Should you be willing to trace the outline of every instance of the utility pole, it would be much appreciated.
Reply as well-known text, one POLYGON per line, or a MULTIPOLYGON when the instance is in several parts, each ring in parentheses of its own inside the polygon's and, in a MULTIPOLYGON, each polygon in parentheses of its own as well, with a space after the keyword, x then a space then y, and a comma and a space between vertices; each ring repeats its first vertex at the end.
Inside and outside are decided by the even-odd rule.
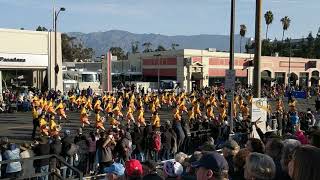
MULTIPOLYGON (((231 0, 231 9, 230 26, 230 48, 229 55, 230 59, 229 64, 229 70, 233 71, 234 69, 234 39, 235 21, 235 0, 231 0)), ((229 93, 229 96, 231 96, 231 100, 229 103, 228 111, 229 113, 229 121, 230 131, 233 132, 233 119, 234 119, 233 115, 233 111, 234 91, 235 87, 232 88, 234 89, 230 89, 228 93, 229 93)))
POLYGON ((256 0, 256 15, 255 34, 255 48, 254 67, 254 97, 256 98, 260 98, 261 96, 261 74, 260 70, 261 66, 261 26, 262 8, 262 0, 256 0))

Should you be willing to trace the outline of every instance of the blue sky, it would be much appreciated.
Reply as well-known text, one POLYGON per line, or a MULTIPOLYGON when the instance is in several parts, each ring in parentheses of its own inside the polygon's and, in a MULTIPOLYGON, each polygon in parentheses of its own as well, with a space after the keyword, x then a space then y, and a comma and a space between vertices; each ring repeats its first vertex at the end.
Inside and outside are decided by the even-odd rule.
MULTIPOLYGON (((59 30, 66 32, 89 32, 104 31, 114 29, 124 30, 136 33, 152 33, 168 35, 185 35, 208 34, 229 34, 230 8, 230 0, 56 0, 56 7, 66 7, 66 12, 60 15, 59 24, 59 30)), ((311 31, 315 34, 320 26, 319 15, 320 0, 263 0, 263 14, 268 10, 273 11, 275 19, 273 23, 270 27, 270 38, 281 38, 282 30, 280 19, 285 16, 289 16, 292 21, 286 36, 294 38, 299 38, 305 36, 311 31)), ((39 24, 48 27, 52 27, 52 5, 53 0, 0 0, 0 28, 16 28, 35 29, 39 24)), ((237 0, 236 17, 236 33, 238 33, 240 24, 246 24, 248 29, 247 36, 254 37, 255 9, 255 0, 237 0)), ((263 18, 263 30, 266 29, 263 18)))

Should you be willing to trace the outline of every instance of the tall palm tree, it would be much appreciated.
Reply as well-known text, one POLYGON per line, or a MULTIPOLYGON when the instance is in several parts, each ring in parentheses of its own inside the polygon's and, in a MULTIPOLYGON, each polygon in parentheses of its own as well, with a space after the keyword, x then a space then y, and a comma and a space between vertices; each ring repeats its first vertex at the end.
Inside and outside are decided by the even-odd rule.
POLYGON ((290 27, 291 20, 290 19, 288 16, 285 16, 285 17, 281 19, 282 24, 283 28, 282 42, 283 42, 284 36, 285 31, 290 27))
POLYGON ((274 17, 272 11, 267 11, 264 15, 265 21, 267 26, 266 35, 266 40, 268 40, 268 35, 269 25, 272 24, 274 17))
POLYGON ((246 25, 242 24, 240 26, 240 37, 241 35, 240 44, 240 54, 242 51, 242 42, 243 36, 244 38, 247 30, 247 29, 246 25))
POLYGON ((178 48, 179 44, 173 43, 171 45, 172 50, 175 50, 176 48, 177 46, 178 48))
POLYGON ((152 43, 150 42, 146 42, 141 45, 146 49, 142 52, 146 53, 144 52, 152 52, 151 45, 152 47, 152 43))

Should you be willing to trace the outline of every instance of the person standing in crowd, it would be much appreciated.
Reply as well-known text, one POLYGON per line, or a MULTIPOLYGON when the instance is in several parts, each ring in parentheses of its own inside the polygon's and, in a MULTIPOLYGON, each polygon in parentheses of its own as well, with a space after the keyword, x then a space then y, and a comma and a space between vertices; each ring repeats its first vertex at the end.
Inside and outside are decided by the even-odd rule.
POLYGON ((183 167, 180 163, 173 160, 169 160, 171 161, 166 161, 163 166, 164 175, 166 180, 180 180, 183 172, 183 167))
POLYGON ((97 142, 97 151, 99 151, 100 155, 98 160, 99 164, 100 174, 104 168, 110 166, 113 162, 113 156, 112 151, 114 148, 116 144, 116 142, 115 138, 112 134, 108 135, 104 133, 101 133, 101 140, 100 138, 97 142))
POLYGON ((103 172, 107 174, 106 177, 107 180, 120 180, 122 176, 123 177, 125 170, 124 166, 122 164, 118 163, 114 163, 109 167, 104 168, 103 172))
POLYGON ((96 139, 95 135, 93 131, 91 131, 89 137, 88 136, 86 143, 87 141, 88 151, 88 163, 87 167, 86 172, 90 174, 93 174, 95 160, 96 156, 95 157, 96 153, 96 139))
POLYGON ((275 164, 276 168, 276 173, 275 180, 282 180, 285 175, 283 172, 281 164, 281 155, 283 148, 283 144, 281 140, 282 139, 277 138, 273 138, 268 140, 265 147, 266 153, 268 155, 272 158, 275 164))
POLYGON ((39 122, 39 114, 40 116, 38 108, 38 104, 35 104, 33 108, 32 109, 33 126, 32 135, 32 139, 34 139, 35 138, 36 130, 40 125, 39 122))
POLYGON ((170 157, 170 152, 172 148, 173 137, 169 130, 170 130, 171 126, 170 128, 170 121, 166 122, 166 123, 164 127, 163 132, 161 135, 162 153, 161 151, 162 156, 161 154, 161 160, 168 160, 170 157))
POLYGON ((87 89, 87 97, 91 97, 93 93, 93 91, 91 87, 89 86, 87 89))
POLYGON ((287 139, 283 141, 283 149, 281 155, 281 167, 284 173, 283 180, 291 180, 291 179, 288 173, 288 164, 291 160, 294 152, 295 152, 295 150, 301 146, 301 144, 298 140, 292 139, 287 139))
MULTIPOLYGON (((64 133, 64 137, 62 139, 62 146, 63 152, 62 150, 62 155, 65 159, 67 163, 68 163, 72 166, 73 166, 74 160, 74 155, 76 154, 77 148, 75 144, 74 143, 74 138, 71 134, 71 131, 67 129, 64 133)), ((73 172, 71 172, 73 171, 69 168, 64 167, 63 172, 63 177, 71 177, 73 172)))
POLYGON ((145 139, 143 135, 143 129, 145 128, 139 127, 136 125, 135 124, 132 134, 132 143, 134 147, 132 153, 133 157, 141 162, 143 162, 145 158, 144 157, 144 150, 145 148, 143 144, 145 139))
POLYGON ((147 161, 146 161, 142 163, 143 169, 143 180, 163 180, 163 179, 159 174, 157 171, 157 163, 151 160, 147 161))
POLYGON ((229 175, 231 180, 245 180, 244 175, 244 167, 246 162, 246 158, 249 156, 250 152, 245 148, 243 149, 242 149, 235 155, 234 160, 234 173, 230 174, 229 172, 229 175))
POLYGON ((233 175, 234 171, 234 158, 239 151, 240 149, 240 147, 236 141, 232 140, 227 140, 223 146, 223 147, 222 151, 223 155, 227 161, 228 163, 229 171, 228 171, 231 176, 233 175))
MULTIPOLYGON (((35 148, 34 151, 36 155, 36 156, 40 156, 49 155, 50 153, 50 146, 47 137, 41 136, 37 142, 38 143, 35 148)), ((49 171, 49 159, 39 159, 34 161, 37 173, 48 173, 49 171)), ((43 176, 38 179, 40 180, 48 180, 48 174, 47 176, 43 176)))
MULTIPOLYGON (((60 136, 54 136, 52 139, 52 141, 50 145, 50 153, 56 155, 56 156, 60 156, 62 152, 62 144, 60 136)), ((50 161, 50 171, 54 171, 54 170, 58 172, 60 175, 60 169, 61 165, 57 158, 51 158, 50 161)))
POLYGON ((318 180, 320 176, 320 172, 319 170, 320 166, 319 161, 320 163, 320 149, 309 145, 305 145, 307 146, 302 146, 296 149, 288 165, 288 169, 289 175, 290 176, 292 180, 318 180))
MULTIPOLYGON (((21 164, 19 161, 15 162, 12 162, 7 164, 5 174, 7 175, 4 177, 9 178, 16 178, 20 176, 21 174, 22 169, 21 164)), ((9 143, 8 146, 8 147, 4 152, 4 159, 6 160, 19 160, 20 158, 20 150, 17 144, 13 143, 9 143)))
POLYGON ((246 180, 255 180, 253 179, 262 180, 273 180, 276 174, 276 168, 274 163, 271 157, 267 155, 259 153, 253 152, 247 157, 245 167, 244 176, 246 180))
POLYGON ((218 179, 221 180, 227 180, 228 178, 228 164, 226 160, 223 156, 216 152, 211 152, 203 155, 199 161, 193 163, 192 166, 197 169, 196 176, 197 176, 197 180, 214 180, 218 179))
POLYGON ((128 180, 141 180, 143 175, 143 169, 142 165, 138 160, 132 159, 126 162, 125 163, 125 179, 128 180))
POLYGON ((259 139, 254 138, 250 138, 247 142, 246 144, 246 148, 251 152, 263 153, 262 154, 265 152, 265 148, 263 142, 259 139))
POLYGON ((36 172, 33 165, 34 165, 34 161, 32 160, 27 159, 29 158, 31 158, 35 156, 35 155, 32 149, 31 148, 30 144, 26 143, 23 143, 20 147, 21 152, 20 155, 21 159, 26 159, 22 163, 22 172, 21 176, 24 177, 28 177, 36 172))

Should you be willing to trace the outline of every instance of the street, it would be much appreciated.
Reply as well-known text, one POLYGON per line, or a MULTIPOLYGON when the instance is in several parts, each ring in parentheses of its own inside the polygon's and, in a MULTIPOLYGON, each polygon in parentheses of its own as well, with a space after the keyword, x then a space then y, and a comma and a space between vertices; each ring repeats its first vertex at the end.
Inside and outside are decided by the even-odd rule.
MULTIPOLYGON (((27 141, 31 140, 32 126, 32 119, 31 112, 18 112, 16 113, 0 114, 0 137, 7 136, 11 140, 27 141)), ((72 133, 76 133, 77 129, 80 127, 79 112, 70 112, 66 112, 71 123, 68 123, 62 127, 62 131, 69 129, 72 133)), ((302 99, 304 100, 298 99, 298 111, 307 111, 307 108, 311 108, 313 112, 315 103, 314 98, 308 100, 302 99)), ((163 123, 167 120, 172 120, 172 109, 167 110, 164 107, 159 113, 162 123, 163 123)), ((146 121, 150 121, 151 114, 148 110, 145 114, 146 121)), ((85 133, 93 129, 89 127, 85 127, 83 130, 85 133)), ((89 119, 93 122, 94 118, 94 114, 92 111, 89 119)), ((287 101, 284 102, 286 106, 286 110, 288 109, 287 105, 287 101)), ((275 107, 273 102, 270 103, 273 108, 275 107)))

